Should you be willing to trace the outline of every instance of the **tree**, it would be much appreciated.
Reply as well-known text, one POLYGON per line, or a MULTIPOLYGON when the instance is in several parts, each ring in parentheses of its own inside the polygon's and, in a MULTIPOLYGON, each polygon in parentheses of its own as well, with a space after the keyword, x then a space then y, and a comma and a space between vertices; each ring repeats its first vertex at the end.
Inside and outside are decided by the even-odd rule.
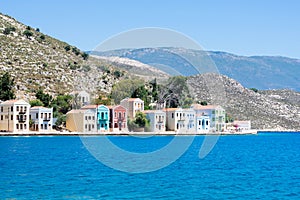
POLYGON ((48 94, 46 94, 42 91, 44 90, 39 89, 36 94, 37 95, 35 95, 37 99, 41 101, 45 107, 49 107, 52 100, 52 96, 48 94))
POLYGON ((16 31, 16 28, 14 27, 7 27, 3 30, 3 34, 8 35, 12 32, 16 31))
POLYGON ((33 37, 33 33, 29 30, 26 30, 22 33, 29 39, 32 35, 33 37))
POLYGON ((258 89, 254 88, 250 88, 250 90, 254 91, 256 94, 258 91, 258 89))
POLYGON ((89 56, 89 54, 85 52, 84 51, 81 55, 84 60, 88 60, 89 56))
POLYGON ((6 101, 7 100, 14 99, 15 97, 15 95, 13 89, 15 84, 14 83, 14 79, 9 76, 11 75, 7 72, 0 77, 0 100, 6 101))
POLYGON ((43 102, 38 99, 34 99, 36 100, 32 100, 28 103, 32 106, 30 107, 39 106, 44 106, 43 102))
POLYGON ((45 36, 43 35, 41 35, 40 38, 41 40, 45 40, 45 36))
POLYGON ((137 112, 135 118, 134 123, 138 125, 138 127, 142 128, 146 127, 148 121, 145 114, 141 112, 137 112))
POLYGON ((54 115, 57 116, 58 116, 58 113, 65 114, 72 109, 72 101, 73 97, 69 95, 58 95, 51 103, 52 108, 53 106, 54 115))
POLYGON ((70 45, 65 46, 64 48, 67 52, 71 49, 70 45))

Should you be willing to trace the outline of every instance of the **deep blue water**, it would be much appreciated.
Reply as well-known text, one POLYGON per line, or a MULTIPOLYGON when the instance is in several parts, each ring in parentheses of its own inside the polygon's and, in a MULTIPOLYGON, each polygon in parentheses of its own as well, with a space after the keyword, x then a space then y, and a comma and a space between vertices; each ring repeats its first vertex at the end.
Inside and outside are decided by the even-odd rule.
MULTIPOLYGON (((167 167, 154 172, 139 174, 126 173, 114 170, 102 164, 97 160, 86 150, 79 137, 0 137, 0 199, 106 199, 118 198, 125 199, 137 198, 142 199, 240 199, 300 199, 300 133, 261 133, 256 136, 222 136, 212 151, 203 159, 199 159, 198 154, 204 137, 200 136, 196 138, 186 153, 179 159, 167 167)), ((110 137, 111 141, 121 147, 131 151, 142 152, 148 152, 163 146, 171 141, 173 137, 158 137, 147 139, 128 137, 110 137)))

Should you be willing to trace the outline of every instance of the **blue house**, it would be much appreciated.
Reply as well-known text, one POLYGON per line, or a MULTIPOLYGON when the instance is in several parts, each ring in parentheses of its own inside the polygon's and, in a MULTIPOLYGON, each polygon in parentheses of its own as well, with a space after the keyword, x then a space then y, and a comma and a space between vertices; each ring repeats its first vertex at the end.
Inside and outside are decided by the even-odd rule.
POLYGON ((107 131, 109 130, 109 108, 103 105, 99 105, 97 108, 97 128, 98 130, 107 131))

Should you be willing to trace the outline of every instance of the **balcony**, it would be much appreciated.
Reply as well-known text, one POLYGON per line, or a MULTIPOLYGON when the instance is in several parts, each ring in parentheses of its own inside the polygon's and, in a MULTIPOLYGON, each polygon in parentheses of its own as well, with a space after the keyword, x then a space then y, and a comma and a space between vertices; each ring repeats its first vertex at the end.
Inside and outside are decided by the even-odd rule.
POLYGON ((50 121, 52 119, 48 118, 44 118, 43 121, 50 121))
POLYGON ((178 117, 178 121, 185 121, 185 117, 178 117))
POLYGON ((26 114, 26 110, 21 110, 20 109, 19 114, 26 114))
POLYGON ((17 120, 20 122, 18 123, 22 123, 26 122, 26 119, 22 118, 21 118, 17 120))
POLYGON ((123 122, 124 121, 124 117, 118 117, 117 120, 119 122, 123 122))

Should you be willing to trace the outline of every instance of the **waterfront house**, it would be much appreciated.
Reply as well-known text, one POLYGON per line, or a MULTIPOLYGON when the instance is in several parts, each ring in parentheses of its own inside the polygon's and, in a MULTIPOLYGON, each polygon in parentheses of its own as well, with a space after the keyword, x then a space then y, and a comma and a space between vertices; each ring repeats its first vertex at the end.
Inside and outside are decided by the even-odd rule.
POLYGON ((190 108, 188 109, 183 109, 183 113, 185 118, 183 119, 185 120, 184 123, 184 129, 181 131, 184 131, 188 133, 195 133, 196 131, 196 125, 195 127, 196 121, 196 114, 194 109, 190 108))
POLYGON ((29 131, 29 116, 30 104, 23 100, 7 100, 9 101, 2 102, 0 105, 0 131, 11 132, 16 132, 29 131))
POLYGON ((210 120, 209 116, 205 115, 201 115, 203 114, 196 116, 196 129, 197 133, 208 133, 210 129, 210 120))
POLYGON ((120 104, 127 109, 128 117, 132 119, 135 118, 136 113, 139 112, 143 112, 144 110, 144 101, 139 98, 126 98, 122 100, 121 100, 120 104))
POLYGON ((50 131, 52 130, 53 120, 53 108, 47 108, 40 106, 30 107, 30 113, 29 117, 32 123, 30 128, 34 131, 50 131))
POLYGON ((82 109, 80 110, 73 110, 69 111, 66 115, 66 129, 73 132, 80 132, 84 133, 93 132, 97 132, 96 114, 95 110, 91 109, 82 109))
POLYGON ((209 105, 203 106, 199 104, 193 104, 191 108, 195 109, 196 115, 197 116, 205 115, 209 116, 210 126, 211 131, 216 132, 220 132, 225 131, 226 127, 225 120, 226 112, 225 114, 225 109, 220 106, 216 105, 209 105))
POLYGON ((245 121, 233 121, 233 123, 232 123, 235 128, 235 130, 240 132, 244 131, 251 130, 251 121, 249 120, 245 121))
POLYGON ((109 109, 109 125, 110 131, 116 132, 121 131, 127 131, 127 112, 126 108, 120 105, 115 105, 117 106, 107 106, 109 109))
POLYGON ((76 109, 89 104, 90 102, 90 94, 88 92, 84 91, 74 91, 70 93, 71 97, 72 95, 74 99, 73 107, 77 108, 76 109))
POLYGON ((166 108, 163 110, 166 114, 166 122, 167 130, 170 131, 179 131, 181 129, 185 128, 185 113, 184 113, 182 108, 166 108))
POLYGON ((165 125, 166 123, 166 113, 164 111, 160 110, 145 110, 144 113, 145 113, 147 118, 150 122, 150 127, 149 127, 151 132, 164 132, 166 129, 165 125))
POLYGON ((80 108, 83 110, 90 109, 94 110, 96 114, 96 118, 97 130, 104 131, 109 131, 109 108, 107 106, 103 105, 87 105, 80 108))

